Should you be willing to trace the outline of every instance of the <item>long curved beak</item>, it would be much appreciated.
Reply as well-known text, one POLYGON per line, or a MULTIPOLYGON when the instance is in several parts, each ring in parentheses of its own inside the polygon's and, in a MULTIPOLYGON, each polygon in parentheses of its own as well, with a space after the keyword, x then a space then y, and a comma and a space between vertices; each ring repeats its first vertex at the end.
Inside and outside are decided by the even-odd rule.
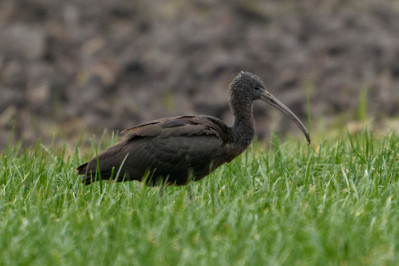
POLYGON ((287 107, 284 104, 271 94, 268 91, 264 90, 261 95, 261 100, 262 100, 267 103, 268 103, 279 110, 285 114, 292 120, 296 123, 301 130, 305 136, 309 145, 311 142, 309 134, 309 133, 303 124, 297 116, 287 107))

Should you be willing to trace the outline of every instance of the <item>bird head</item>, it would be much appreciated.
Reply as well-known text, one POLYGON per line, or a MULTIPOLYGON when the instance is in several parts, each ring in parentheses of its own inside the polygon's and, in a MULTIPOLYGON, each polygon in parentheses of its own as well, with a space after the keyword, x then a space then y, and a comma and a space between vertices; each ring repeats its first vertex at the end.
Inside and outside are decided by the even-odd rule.
POLYGON ((269 92, 266 89, 266 87, 261 79, 257 76, 249 72, 240 72, 232 82, 230 86, 231 94, 232 96, 237 97, 246 101, 250 101, 261 100, 271 105, 285 114, 292 120, 296 123, 301 130, 305 136, 310 145, 310 137, 308 132, 303 124, 297 116, 287 107, 280 101, 269 92))
POLYGON ((264 90, 265 92, 265 86, 262 80, 257 76, 249 72, 245 72, 241 71, 235 78, 232 82, 230 86, 231 94, 243 99, 252 101, 256 100, 261 99, 261 95, 264 90))

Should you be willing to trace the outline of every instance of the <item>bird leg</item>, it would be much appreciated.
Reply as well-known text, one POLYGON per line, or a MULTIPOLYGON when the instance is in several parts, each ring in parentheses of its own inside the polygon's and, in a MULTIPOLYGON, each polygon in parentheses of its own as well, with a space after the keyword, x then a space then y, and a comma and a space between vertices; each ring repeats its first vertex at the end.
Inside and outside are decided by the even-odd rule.
POLYGON ((190 202, 191 204, 192 202, 193 196, 192 189, 192 185, 195 180, 194 173, 192 168, 189 168, 188 173, 188 179, 187 179, 188 181, 187 192, 190 202))
POLYGON ((187 187, 187 192, 189 199, 190 203, 192 203, 193 196, 192 189, 192 181, 187 187))

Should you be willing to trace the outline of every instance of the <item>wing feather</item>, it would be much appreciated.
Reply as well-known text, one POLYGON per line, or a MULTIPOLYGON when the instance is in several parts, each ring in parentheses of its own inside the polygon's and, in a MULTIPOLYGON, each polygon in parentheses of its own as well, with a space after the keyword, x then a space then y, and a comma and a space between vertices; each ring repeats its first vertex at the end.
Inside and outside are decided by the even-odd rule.
POLYGON ((226 126, 223 122, 216 118, 207 116, 180 116, 176 117, 173 117, 156 120, 133 127, 123 131, 124 139, 130 142, 138 138, 147 137, 154 137, 158 136, 161 138, 165 138, 183 136, 191 137, 192 136, 213 136, 218 138, 222 142, 226 142, 231 141, 231 137, 229 133, 230 128, 226 126))

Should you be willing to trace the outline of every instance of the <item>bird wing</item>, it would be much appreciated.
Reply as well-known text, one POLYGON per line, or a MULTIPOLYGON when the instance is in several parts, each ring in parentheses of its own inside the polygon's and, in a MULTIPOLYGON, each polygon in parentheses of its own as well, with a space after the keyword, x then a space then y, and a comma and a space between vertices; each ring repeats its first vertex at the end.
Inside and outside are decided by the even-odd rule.
POLYGON ((226 142, 231 141, 229 132, 230 128, 226 126, 223 122, 216 118, 208 116, 178 116, 174 117, 164 118, 141 124, 123 131, 124 139, 129 142, 142 137, 153 137, 160 136, 161 138, 165 138, 183 136, 189 137, 198 136, 213 136, 217 138, 222 142, 226 142))
MULTIPOLYGON (((180 116, 178 117, 166 118, 146 123, 130 129, 124 132, 124 139, 126 151, 129 155, 126 162, 127 165, 132 165, 136 169, 142 171, 147 168, 157 169, 157 173, 165 176, 170 174, 170 181, 179 184, 184 184, 187 180, 188 169, 192 168, 197 179, 201 178, 223 163, 229 160, 225 155, 225 144, 230 142, 231 133, 229 128, 216 118, 205 116, 180 116)), ((140 176, 140 173, 136 174, 131 173, 131 176, 140 176)))

